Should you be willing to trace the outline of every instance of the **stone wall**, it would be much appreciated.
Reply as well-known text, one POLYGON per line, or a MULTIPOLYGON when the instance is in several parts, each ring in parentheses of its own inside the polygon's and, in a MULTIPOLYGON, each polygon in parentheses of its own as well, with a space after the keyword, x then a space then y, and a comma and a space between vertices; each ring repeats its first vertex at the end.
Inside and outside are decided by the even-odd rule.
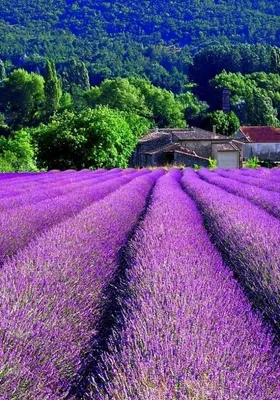
POLYGON ((171 134, 161 134, 157 137, 155 137, 150 140, 147 140, 142 142, 140 141, 132 155, 130 162, 130 165, 134 167, 137 166, 145 166, 146 164, 146 156, 144 153, 152 151, 158 148, 160 148, 172 142, 172 138, 171 134))
POLYGON ((186 155, 182 153, 175 152, 174 155, 174 164, 180 165, 184 165, 186 167, 194 167, 195 164, 199 166, 208 168, 209 167, 209 163, 208 159, 206 159, 190 155, 186 155))
POLYGON ((210 141, 201 141, 197 140, 191 141, 192 140, 188 140, 186 141, 180 141, 180 145, 187 148, 188 149, 193 151, 198 155, 202 157, 207 158, 211 157, 212 153, 212 142, 210 141))
POLYGON ((244 148, 244 159, 247 160, 255 156, 262 160, 280 161, 280 143, 245 143, 244 148))

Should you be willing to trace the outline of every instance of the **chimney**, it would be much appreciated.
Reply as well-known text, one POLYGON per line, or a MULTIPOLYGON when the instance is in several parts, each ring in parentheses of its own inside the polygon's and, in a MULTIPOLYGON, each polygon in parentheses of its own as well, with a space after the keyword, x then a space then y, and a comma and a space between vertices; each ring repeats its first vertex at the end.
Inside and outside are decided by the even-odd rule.
POLYGON ((213 125, 212 132, 212 137, 215 138, 216 137, 216 133, 218 132, 216 132, 217 128, 216 125, 213 125))
POLYGON ((223 112, 228 113, 230 112, 230 90, 228 88, 224 88, 223 90, 222 97, 222 108, 223 112))

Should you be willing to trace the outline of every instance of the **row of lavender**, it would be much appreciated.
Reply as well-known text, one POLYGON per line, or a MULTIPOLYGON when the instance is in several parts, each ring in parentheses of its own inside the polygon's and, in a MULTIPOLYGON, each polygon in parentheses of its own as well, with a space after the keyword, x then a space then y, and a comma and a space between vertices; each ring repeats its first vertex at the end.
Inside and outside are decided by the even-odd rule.
MULTIPOLYGON (((181 175, 177 172, 159 179, 153 193, 152 202, 144 219, 129 246, 128 253, 130 264, 127 277, 132 295, 122 301, 125 326, 121 333, 115 332, 109 344, 110 351, 104 354, 98 375, 93 375, 89 380, 89 389, 84 398, 90 399, 139 400, 179 399, 244 400, 274 400, 280 398, 280 366, 273 348, 271 334, 263 327, 261 319, 252 312, 251 306, 227 267, 223 263, 220 255, 211 243, 196 205, 184 192, 178 181, 181 175)), ((213 198, 211 192, 212 186, 201 181, 197 176, 186 171, 182 183, 186 189, 191 191, 196 199, 201 192, 212 208, 219 203, 220 197, 213 198)), ((227 202, 227 195, 224 191, 220 196, 227 202)), ((223 229, 227 230, 228 226, 224 218, 223 229)))
POLYGON ((40 236, 12 259, 5 262, 0 272, 0 306, 1 310, 0 329, 1 334, 0 355, 0 399, 55 399, 64 398, 71 386, 89 352, 89 343, 97 333, 97 326, 103 307, 103 293, 111 281, 118 267, 118 254, 145 207, 148 196, 157 178, 163 174, 162 169, 152 173, 141 172, 140 176, 131 178, 129 183, 125 184, 117 178, 107 186, 117 189, 103 200, 88 206, 76 216, 63 223, 57 225, 40 236))

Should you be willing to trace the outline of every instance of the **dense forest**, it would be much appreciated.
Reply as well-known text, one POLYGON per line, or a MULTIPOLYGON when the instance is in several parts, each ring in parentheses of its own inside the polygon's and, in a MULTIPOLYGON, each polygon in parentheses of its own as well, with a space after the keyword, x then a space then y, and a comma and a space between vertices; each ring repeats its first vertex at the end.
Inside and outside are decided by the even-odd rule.
POLYGON ((28 63, 30 68, 35 64, 43 65, 47 58, 61 63, 73 58, 79 59, 87 64, 92 84, 99 84, 103 79, 134 74, 145 75, 154 83, 174 91, 180 91, 192 60, 192 55, 210 45, 219 45, 245 43, 278 45, 280 40, 280 1, 256 0, 231 0, 227 1, 215 0, 167 0, 163 3, 157 0, 133 1, 118 0, 114 1, 78 0, 1 0, 0 5, 0 55, 7 65, 11 64, 20 67, 28 63))

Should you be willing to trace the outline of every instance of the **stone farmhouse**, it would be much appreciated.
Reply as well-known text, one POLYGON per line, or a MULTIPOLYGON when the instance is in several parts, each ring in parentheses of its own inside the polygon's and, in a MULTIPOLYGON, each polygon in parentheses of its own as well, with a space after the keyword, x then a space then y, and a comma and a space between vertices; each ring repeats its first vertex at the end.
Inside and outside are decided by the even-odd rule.
POLYGON ((242 166, 243 154, 243 143, 235 139, 215 133, 215 126, 213 132, 194 127, 182 129, 157 129, 149 131, 147 135, 140 138, 137 146, 131 158, 131 164, 133 167, 162 166, 167 164, 182 165, 192 167, 196 164, 197 166, 209 167, 209 157, 216 159, 220 168, 237 168, 242 166))
POLYGON ((280 129, 273 126, 242 126, 239 130, 234 136, 235 139, 244 143, 244 159, 247 160, 255 156, 261 160, 280 161, 280 129))

